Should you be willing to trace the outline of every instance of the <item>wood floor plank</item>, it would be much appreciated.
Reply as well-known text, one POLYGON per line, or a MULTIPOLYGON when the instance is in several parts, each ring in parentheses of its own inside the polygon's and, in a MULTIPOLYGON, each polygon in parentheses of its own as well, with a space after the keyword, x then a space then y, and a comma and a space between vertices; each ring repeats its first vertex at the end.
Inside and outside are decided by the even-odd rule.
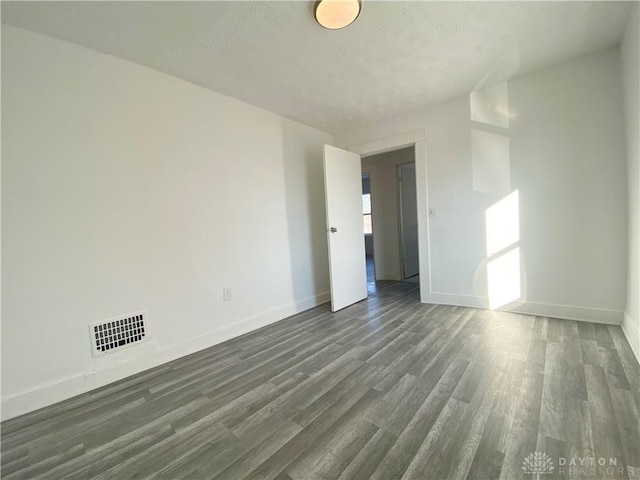
POLYGON ((590 340, 594 341, 596 340, 595 333, 595 325, 591 323, 583 322, 578 322, 577 325, 580 339, 586 340, 590 340))
POLYGON ((379 428, 361 419, 353 418, 338 425, 316 443, 317 448, 309 449, 285 470, 293 480, 305 480, 309 478, 338 478, 351 462, 377 432, 379 428))
POLYGON ((384 479, 401 477, 409 466, 414 456, 421 446, 424 439, 433 427, 451 396, 460 379, 469 365, 467 361, 454 360, 435 387, 426 399, 402 433, 397 441, 389 451, 371 477, 373 479, 384 479))
POLYGON ((360 450, 356 456, 343 471, 338 478, 342 480, 355 479, 362 479, 369 478, 378 465, 381 460, 386 454, 391 447, 397 440, 396 436, 381 428, 374 435, 360 450))
POLYGON ((624 459, 621 441, 621 437, 617 422, 609 388, 606 378, 604 368, 585 365, 585 376, 588 388, 589 402, 589 408, 594 446, 594 454, 596 458, 615 458, 624 459))
POLYGON ((450 436, 451 431, 455 429, 455 425, 461 421, 468 406, 465 402, 460 401, 454 398, 450 398, 435 421, 422 443, 412 458, 401 478, 406 480, 413 479, 421 479, 430 477, 437 478, 444 478, 437 468, 440 452, 446 451, 451 441, 450 436))
POLYGON ((254 479, 270 478, 284 471, 311 447, 317 442, 321 441, 330 430, 341 423, 345 419, 355 416, 366 410, 379 394, 373 390, 360 387, 353 387, 351 395, 346 396, 341 400, 326 410, 324 415, 315 419, 297 435, 251 473, 247 478, 254 479))
POLYGON ((594 324, 595 335, 596 341, 599 347, 611 348, 615 348, 614 344, 607 325, 599 324, 594 324))
POLYGON ((446 451, 448 455, 440 455, 433 468, 434 478, 466 479, 478 448, 482 434, 495 401, 497 387, 501 380, 485 377, 476 390, 467 407, 459 424, 466 425, 465 429, 456 428, 448 437, 449 441, 447 446, 440 451, 446 451))
POLYGON ((215 462, 210 462, 206 465, 197 465, 189 472, 188 476, 195 478, 212 478, 227 479, 244 478, 257 468, 270 457, 285 445, 301 431, 300 427, 292 422, 281 422, 278 427, 272 434, 267 437, 261 437, 261 442, 244 442, 243 448, 247 452, 232 462, 223 463, 219 461, 215 462))
POLYGON ((625 390, 632 390, 628 381, 617 351, 614 349, 600 347, 599 349, 600 357, 607 381, 612 387, 625 390))
POLYGON ((514 419, 510 429, 503 463, 500 474, 500 479, 507 479, 520 478, 522 472, 521 467, 523 459, 532 452, 534 452, 537 444, 538 431, 540 427, 540 410, 543 391, 543 383, 544 375, 526 369, 517 402, 514 419))
POLYGON ((464 402, 469 403, 474 395, 482 378, 483 365, 479 363, 471 362, 470 366, 465 372, 453 393, 452 396, 457 399, 464 402))
POLYGON ((565 405, 564 420, 565 442, 565 455, 569 458, 589 458, 594 456, 594 447, 592 427, 589 410, 589 402, 579 398, 569 397, 565 405))
POLYGON ((614 388, 611 391, 611 395, 614 413, 618 423, 625 463, 627 465, 636 466, 640 465, 640 448, 636 448, 640 443, 640 413, 636 406, 631 392, 614 388))
POLYGON ((595 340, 583 340, 582 338, 580 342, 581 346, 581 351, 583 360, 583 364, 588 364, 596 366, 601 366, 601 361, 599 352, 599 348, 595 340))
POLYGON ((217 424, 202 428, 190 428, 174 434, 154 444, 144 451, 127 458, 110 468, 102 471, 91 478, 107 480, 116 478, 126 480, 137 478, 143 478, 157 474, 172 465, 181 461, 183 457, 198 458, 202 450, 209 448, 212 441, 216 447, 219 441, 233 443, 237 441, 223 425, 217 424))
POLYGON ((356 387, 366 387, 362 379, 367 377, 369 371, 375 367, 371 365, 362 364, 350 374, 340 381, 311 403, 307 405, 298 405, 299 411, 291 417, 292 421, 304 428, 305 427, 335 403, 339 402, 345 396, 350 395, 350 392, 356 387))
POLYGON ((225 435, 203 443, 190 451, 185 455, 179 457, 170 463, 166 464, 157 471, 157 467, 148 469, 146 474, 141 476, 148 478, 168 480, 179 478, 204 478, 214 474, 222 465, 226 465, 233 462, 240 454, 242 446, 233 436, 225 431, 225 435))
MULTIPOLYGON (((282 480, 333 479, 495 479, 532 478, 521 470, 525 456, 542 450, 558 464, 560 455, 569 458, 612 457, 625 466, 640 467, 640 368, 620 327, 453 306, 420 304, 418 285, 400 282, 369 285, 370 298, 333 314, 326 304, 207 349, 52 406, 1 423, 1 478, 16 479, 195 479, 216 478, 228 480, 272 478, 282 480)), ((585 479, 579 472, 558 469, 544 478, 585 479)), ((634 478, 629 469, 615 478, 634 478)))
POLYGON ((223 405, 213 402, 205 402, 202 407, 175 419, 171 423, 172 427, 178 431, 185 427, 208 423, 219 422, 224 424, 228 427, 233 426, 235 421, 239 419, 244 419, 252 413, 258 410, 267 403, 281 394, 281 390, 273 384, 268 383, 264 383, 244 394, 237 397, 234 402, 229 402, 223 405))
POLYGON ((562 357, 563 353, 561 344, 554 341, 547 341, 547 347, 545 369, 543 381, 543 387, 541 403, 540 420, 540 426, 539 430, 541 435, 555 438, 559 440, 564 440, 564 432, 562 418, 564 407, 565 398, 564 389, 564 376, 566 372, 566 366, 563 362, 562 357))
POLYGON ((404 427, 394 428, 393 424, 398 407, 406 409, 406 402, 415 388, 417 383, 417 378, 409 374, 405 374, 396 384, 396 385, 380 398, 367 413, 365 416, 366 420, 375 425, 388 431, 398 434, 404 427))
POLYGON ((580 339, 577 335, 573 336, 574 335, 569 336, 565 335, 565 330, 563 330, 562 342, 562 346, 564 353, 563 357, 564 361, 572 365, 576 365, 581 366, 584 362, 581 345, 580 339))
POLYGON ((530 343, 529 350, 527 357, 528 368, 536 372, 540 373, 544 373, 544 369, 546 358, 546 342, 547 341, 535 338, 532 339, 530 343))
POLYGON ((130 458, 143 454, 156 444, 172 436, 175 432, 169 425, 158 428, 150 428, 143 431, 137 431, 122 437, 115 441, 88 452, 86 457, 79 457, 73 462, 69 462, 47 472, 47 478, 71 478, 80 480, 84 478, 92 478, 104 471, 114 468, 130 458))
POLYGON ((614 343, 615 349, 618 355, 625 375, 630 387, 637 409, 640 410, 640 368, 638 368, 638 362, 633 352, 629 347, 627 340, 621 328, 613 326, 609 326, 609 332, 614 343))

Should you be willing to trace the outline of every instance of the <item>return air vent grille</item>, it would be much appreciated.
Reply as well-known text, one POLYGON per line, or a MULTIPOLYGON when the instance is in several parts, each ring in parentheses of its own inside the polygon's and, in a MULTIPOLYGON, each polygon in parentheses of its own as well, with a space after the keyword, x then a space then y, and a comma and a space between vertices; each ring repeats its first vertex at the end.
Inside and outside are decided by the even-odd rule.
POLYGON ((94 355, 100 355, 132 345, 146 340, 147 336, 146 313, 140 312, 103 322, 91 324, 90 330, 94 355))

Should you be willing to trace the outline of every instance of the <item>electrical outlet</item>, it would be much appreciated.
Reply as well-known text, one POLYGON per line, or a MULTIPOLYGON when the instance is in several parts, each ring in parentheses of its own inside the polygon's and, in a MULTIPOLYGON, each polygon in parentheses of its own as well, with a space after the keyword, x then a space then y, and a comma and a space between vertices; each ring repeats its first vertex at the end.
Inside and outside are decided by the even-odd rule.
POLYGON ((228 287, 224 287, 223 290, 223 301, 227 301, 231 300, 231 289, 228 287))

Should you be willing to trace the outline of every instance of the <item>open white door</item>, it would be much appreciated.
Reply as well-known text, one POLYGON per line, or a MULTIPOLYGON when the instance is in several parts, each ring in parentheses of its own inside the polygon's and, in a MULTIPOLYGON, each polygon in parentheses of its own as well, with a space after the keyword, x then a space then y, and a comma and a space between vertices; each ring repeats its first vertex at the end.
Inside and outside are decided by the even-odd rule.
POLYGON ((324 145, 324 176, 330 275, 331 307, 334 312, 359 301, 367 297, 366 268, 363 226, 362 187, 361 160, 358 154, 342 150, 332 146, 324 145))

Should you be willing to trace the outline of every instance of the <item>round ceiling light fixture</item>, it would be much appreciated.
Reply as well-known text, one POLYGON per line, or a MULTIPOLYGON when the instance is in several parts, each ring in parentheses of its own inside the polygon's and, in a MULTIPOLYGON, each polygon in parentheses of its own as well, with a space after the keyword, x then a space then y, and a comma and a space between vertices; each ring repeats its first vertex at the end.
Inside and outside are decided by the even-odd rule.
POLYGON ((361 0, 319 0, 315 2, 314 13, 316 20, 322 27, 332 30, 342 29, 353 23, 359 15, 361 8, 361 0))

